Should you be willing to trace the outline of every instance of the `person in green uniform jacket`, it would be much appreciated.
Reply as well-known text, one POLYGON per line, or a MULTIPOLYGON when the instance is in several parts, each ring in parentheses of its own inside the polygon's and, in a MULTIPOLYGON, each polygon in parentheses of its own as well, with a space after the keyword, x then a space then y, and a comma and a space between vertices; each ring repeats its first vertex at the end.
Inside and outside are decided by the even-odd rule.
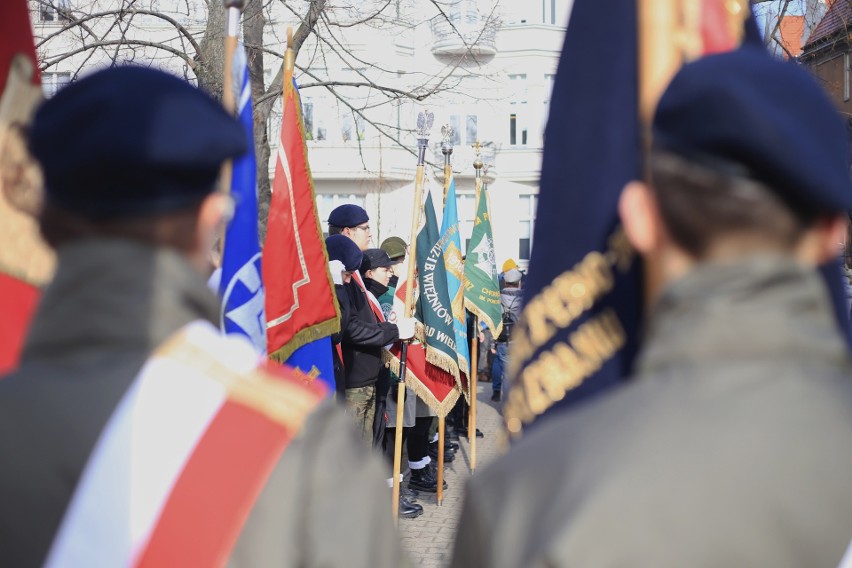
POLYGON ((470 480, 451 566, 457 567, 769 567, 838 567, 852 538, 852 381, 849 350, 819 265, 834 260, 852 203, 846 125, 812 76, 792 63, 776 61, 753 47, 711 56, 683 66, 663 95, 655 115, 647 184, 631 181, 622 192, 619 210, 625 234, 662 284, 655 296, 632 379, 546 419, 504 455, 470 480))
MULTIPOLYGON (((36 312, 18 370, 0 380, 0 566, 42 567, 92 452, 110 418, 153 351, 190 322, 218 323, 219 302, 206 286, 207 254, 227 214, 228 197, 214 191, 223 161, 244 153, 246 139, 240 126, 215 100, 178 78, 150 69, 128 66, 99 71, 68 86, 38 109, 30 133, 30 148, 44 171, 46 202, 39 221, 42 234, 58 253, 58 269, 36 312)), ((363 451, 348 419, 329 397, 310 412, 290 444, 278 458, 250 509, 228 558, 228 566, 249 567, 329 566, 394 567, 403 564, 380 460, 363 451), (346 483, 341 483, 340 471, 346 471, 346 483)), ((209 495, 210 506, 197 515, 215 514, 218 495, 209 495)), ((93 523, 126 522, 103 515, 93 523)), ((210 361, 198 360, 199 370, 210 361)))

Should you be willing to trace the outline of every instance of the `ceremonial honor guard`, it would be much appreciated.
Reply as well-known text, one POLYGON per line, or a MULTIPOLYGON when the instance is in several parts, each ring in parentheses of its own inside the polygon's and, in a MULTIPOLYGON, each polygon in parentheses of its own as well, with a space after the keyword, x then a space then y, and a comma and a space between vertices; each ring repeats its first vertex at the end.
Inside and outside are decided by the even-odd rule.
MULTIPOLYGON (((350 315, 349 299, 346 285, 350 283, 352 278, 352 273, 358 270, 363 258, 363 254, 356 244, 347 237, 339 234, 326 237, 325 244, 329 259, 329 268, 335 287, 335 291, 340 311, 341 330, 346 329, 350 315)), ((339 332, 332 335, 335 382, 335 389, 338 402, 343 403, 345 394, 345 370, 343 362, 343 354, 341 344, 343 334, 339 332)))
POLYGON ((220 335, 217 326, 219 305, 205 284, 208 251, 229 210, 229 197, 214 191, 223 162, 245 152, 245 136, 239 124, 213 99, 180 79, 155 70, 128 66, 99 71, 66 87, 37 111, 28 142, 45 175, 45 204, 39 220, 42 234, 58 252, 58 269, 38 308, 17 370, 0 381, 0 566, 399 566, 401 560, 380 463, 360 449, 349 423, 318 384, 306 385, 277 367, 258 368, 258 357, 249 342, 220 335), (347 483, 340 483, 339 472, 346 470, 347 483))
POLYGON ((452 566, 527 567, 543 566, 750 567, 838 566, 852 537, 852 380, 849 351, 818 265, 834 260, 852 202, 845 123, 812 77, 792 63, 775 61, 759 49, 746 47, 728 53, 708 56, 683 66, 661 98, 654 120, 648 183, 630 182, 622 192, 619 210, 626 235, 663 286, 656 298, 633 379, 546 420, 469 483, 452 566))
MULTIPOLYGON (((349 304, 351 309, 346 324, 346 328, 341 330, 343 359, 345 371, 345 403, 348 411, 353 417, 366 445, 372 447, 375 439, 374 426, 376 407, 376 386, 382 367, 382 348, 399 340, 412 338, 414 331, 414 321, 409 318, 401 318, 395 322, 387 322, 376 298, 369 292, 360 273, 352 272, 352 281, 347 286, 349 304)), ((344 204, 333 210, 328 219, 330 234, 349 237, 363 251, 368 250, 371 237, 368 215, 364 209, 354 204, 344 204)))

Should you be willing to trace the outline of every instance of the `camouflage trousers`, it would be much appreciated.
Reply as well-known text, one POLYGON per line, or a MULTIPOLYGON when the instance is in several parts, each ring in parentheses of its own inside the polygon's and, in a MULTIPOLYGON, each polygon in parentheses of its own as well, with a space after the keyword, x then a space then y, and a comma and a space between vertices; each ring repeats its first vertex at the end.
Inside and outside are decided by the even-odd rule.
POLYGON ((376 406, 376 394, 375 385, 365 386, 366 387, 347 388, 345 391, 345 405, 346 411, 354 420, 359 433, 368 448, 372 448, 373 438, 373 425, 376 406))

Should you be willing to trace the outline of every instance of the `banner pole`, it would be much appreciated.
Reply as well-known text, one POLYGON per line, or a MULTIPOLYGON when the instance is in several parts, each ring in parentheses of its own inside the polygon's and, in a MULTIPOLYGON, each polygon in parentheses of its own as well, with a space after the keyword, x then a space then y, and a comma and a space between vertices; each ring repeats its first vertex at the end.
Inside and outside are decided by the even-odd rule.
MULTIPOLYGON (((407 274, 407 282, 404 301, 404 317, 409 318, 413 316, 413 293, 416 262, 416 248, 415 243, 420 222, 422 206, 422 197, 425 174, 425 155, 430 133, 434 119, 434 113, 423 111, 418 114, 417 125, 418 147, 418 159, 415 182, 415 190, 409 246, 407 274)), ((393 500, 392 507, 395 526, 398 525, 398 517, 400 486, 399 476, 401 468, 402 436, 404 408, 404 385, 407 371, 406 366, 408 341, 402 343, 400 358, 400 373, 399 378, 402 383, 398 389, 393 478, 393 500)))
MULTIPOLYGON (((244 0, 224 0, 223 4, 226 11, 226 21, 225 54, 223 72, 223 85, 222 102, 226 111, 233 116, 236 110, 236 99, 234 93, 233 64, 238 42, 240 18, 244 4, 244 0)), ((233 160, 227 160, 222 164, 220 178, 221 190, 230 193, 233 164, 233 160)), ((221 232, 222 246, 224 248, 224 232, 221 232)))
POLYGON ((436 481, 437 483, 437 495, 436 493, 437 504, 441 507, 443 499, 444 464, 445 432, 445 416, 439 416, 438 421, 438 432, 439 436, 438 445, 438 460, 436 481))
POLYGON ((478 343, 479 327, 478 317, 474 315, 473 323, 474 335, 472 342, 471 365, 471 374, 472 378, 469 382, 470 402, 468 421, 468 437, 471 455, 470 461, 471 475, 475 472, 476 454, 476 410, 478 386, 478 375, 477 371, 479 342, 478 343))
MULTIPOLYGON (((474 315, 474 328, 473 351, 471 354, 471 374, 474 377, 472 381, 469 380, 470 401, 468 438, 470 447, 470 465, 471 475, 475 474, 476 464, 476 445, 477 439, 476 435, 478 382, 477 371, 478 345, 478 317, 474 315)), ((475 159, 473 165, 475 172, 475 199, 481 199, 482 183, 482 169, 484 164, 480 156, 481 146, 478 140, 474 146, 475 150, 475 159)))

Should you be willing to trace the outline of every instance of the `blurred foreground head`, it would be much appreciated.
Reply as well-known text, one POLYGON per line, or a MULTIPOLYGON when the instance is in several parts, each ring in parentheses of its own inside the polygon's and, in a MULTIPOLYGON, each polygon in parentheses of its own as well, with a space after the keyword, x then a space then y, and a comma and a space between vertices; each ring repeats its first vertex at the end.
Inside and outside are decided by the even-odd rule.
POLYGON ((775 60, 759 49, 743 48, 736 51, 710 56, 682 67, 660 100, 653 126, 653 147, 648 170, 649 186, 637 181, 626 186, 619 208, 627 233, 637 250, 647 257, 657 256, 672 278, 696 261, 729 258, 767 251, 792 255, 807 264, 823 263, 836 254, 838 237, 844 230, 843 211, 852 210, 852 188, 849 177, 847 132, 839 114, 815 80, 796 64, 775 60))
POLYGON ((218 227, 227 216, 230 204, 228 198, 215 192, 222 162, 244 153, 246 141, 239 125, 214 99, 180 79, 163 72, 145 68, 126 66, 99 71, 74 83, 43 104, 36 113, 30 134, 30 150, 44 170, 45 202, 40 221, 43 235, 53 247, 84 238, 126 238, 176 249, 204 266, 218 227))

